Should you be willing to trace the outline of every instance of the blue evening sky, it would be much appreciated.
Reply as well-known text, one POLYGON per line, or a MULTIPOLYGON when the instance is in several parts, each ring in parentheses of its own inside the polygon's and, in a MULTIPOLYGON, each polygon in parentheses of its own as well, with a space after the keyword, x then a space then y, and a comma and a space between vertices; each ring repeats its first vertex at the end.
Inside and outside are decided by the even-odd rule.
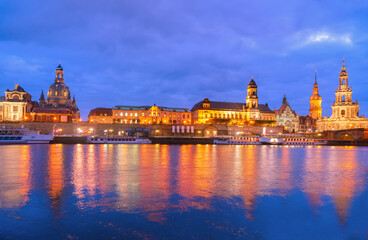
POLYGON ((257 1, 235 0, 127 0, 116 1, 78 0, 49 1, 33 0, 2 0, 0 4, 0 84, 1 96, 7 88, 12 89, 17 82, 33 96, 33 100, 38 100, 42 89, 46 91, 54 79, 54 71, 60 59, 65 72, 64 78, 71 91, 75 96, 83 118, 87 117, 89 111, 96 107, 112 107, 116 105, 154 105, 190 108, 197 102, 207 97, 211 100, 245 102, 247 84, 253 75, 259 89, 260 103, 268 103, 272 109, 280 107, 285 92, 293 109, 299 114, 308 115, 309 103, 316 68, 323 104, 323 115, 330 116, 335 90, 338 85, 338 75, 344 56, 349 76, 349 84, 353 89, 353 98, 360 102, 361 114, 368 114, 368 1, 359 0, 257 1))

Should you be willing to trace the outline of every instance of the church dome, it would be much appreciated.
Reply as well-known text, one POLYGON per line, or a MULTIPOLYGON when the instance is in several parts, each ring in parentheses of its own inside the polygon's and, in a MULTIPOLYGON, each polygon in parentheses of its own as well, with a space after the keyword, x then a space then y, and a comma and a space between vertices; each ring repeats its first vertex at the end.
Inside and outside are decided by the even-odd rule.
POLYGON ((248 88, 257 88, 257 86, 254 80, 253 81, 253 76, 252 78, 248 85, 248 88))
POLYGON ((47 98, 49 99, 56 98, 58 99, 63 98, 68 99, 68 96, 70 99, 70 94, 69 87, 68 87, 63 83, 65 82, 54 82, 50 87, 47 94, 47 98))

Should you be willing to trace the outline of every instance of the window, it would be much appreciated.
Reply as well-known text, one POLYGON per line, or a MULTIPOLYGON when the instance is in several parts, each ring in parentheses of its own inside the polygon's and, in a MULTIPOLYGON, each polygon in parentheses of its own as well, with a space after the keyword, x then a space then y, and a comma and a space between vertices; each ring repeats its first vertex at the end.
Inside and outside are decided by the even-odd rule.
POLYGON ((139 116, 138 115, 138 113, 135 113, 135 117, 139 116))
POLYGON ((145 116, 145 113, 142 112, 142 116, 145 116))
POLYGON ((115 114, 116 118, 118 115, 116 112, 115 114))
POLYGON ((123 113, 121 111, 120 114, 121 118, 123 115, 123 113))
POLYGON ((13 115, 13 120, 18 120, 18 116, 17 115, 13 115))
POLYGON ((55 92, 55 96, 58 96, 58 92, 56 90, 55 92))
POLYGON ((165 118, 167 116, 165 112, 164 115, 165 118))
POLYGON ((128 116, 128 113, 125 113, 125 116, 128 116))
POLYGON ((133 116, 133 113, 130 113, 130 116, 133 116))
POLYGON ((13 106, 13 112, 18 112, 18 106, 13 106))
POLYGON ((342 110, 341 112, 341 116, 345 116, 345 110, 342 110))

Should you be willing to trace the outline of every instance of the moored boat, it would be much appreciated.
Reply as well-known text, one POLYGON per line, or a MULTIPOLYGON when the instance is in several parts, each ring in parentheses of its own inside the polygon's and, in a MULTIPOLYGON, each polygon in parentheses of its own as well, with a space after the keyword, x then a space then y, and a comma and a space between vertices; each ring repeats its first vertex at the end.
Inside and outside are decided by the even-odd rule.
POLYGON ((26 129, 1 129, 0 132, 0 144, 46 144, 50 143, 54 136, 52 134, 48 135, 40 135, 38 131, 26 129))
POLYGON ((225 136, 221 137, 218 137, 213 140, 213 143, 219 145, 260 145, 259 138, 258 136, 225 136))
POLYGON ((88 136, 87 139, 87 143, 90 144, 150 144, 153 142, 147 138, 127 137, 118 137, 98 136, 88 136))

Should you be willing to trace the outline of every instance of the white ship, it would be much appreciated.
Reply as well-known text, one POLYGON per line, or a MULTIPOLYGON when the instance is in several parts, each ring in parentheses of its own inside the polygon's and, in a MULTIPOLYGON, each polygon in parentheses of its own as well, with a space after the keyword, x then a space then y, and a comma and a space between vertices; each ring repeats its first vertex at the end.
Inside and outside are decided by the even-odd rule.
POLYGON ((301 134, 281 134, 281 136, 283 139, 284 145, 323 145, 327 144, 327 141, 318 139, 308 138, 301 134))
POLYGON ((259 142, 264 145, 282 145, 283 143, 283 138, 280 137, 276 135, 277 136, 264 135, 266 136, 259 137, 259 142))
POLYGON ((213 143, 219 145, 260 145, 259 138, 258 136, 222 136, 224 137, 216 138, 214 139, 213 143))
POLYGON ((88 136, 87 139, 87 143, 90 144, 150 144, 153 142, 147 138, 127 137, 108 137, 88 136))
POLYGON ((50 143, 54 136, 50 134, 51 135, 40 135, 38 131, 26 129, 1 129, 0 132, 0 144, 45 144, 50 143))
POLYGON ((262 144, 269 145, 323 145, 327 144, 327 141, 310 138, 308 138, 301 134, 268 134, 261 137, 260 136, 260 141, 262 144))

